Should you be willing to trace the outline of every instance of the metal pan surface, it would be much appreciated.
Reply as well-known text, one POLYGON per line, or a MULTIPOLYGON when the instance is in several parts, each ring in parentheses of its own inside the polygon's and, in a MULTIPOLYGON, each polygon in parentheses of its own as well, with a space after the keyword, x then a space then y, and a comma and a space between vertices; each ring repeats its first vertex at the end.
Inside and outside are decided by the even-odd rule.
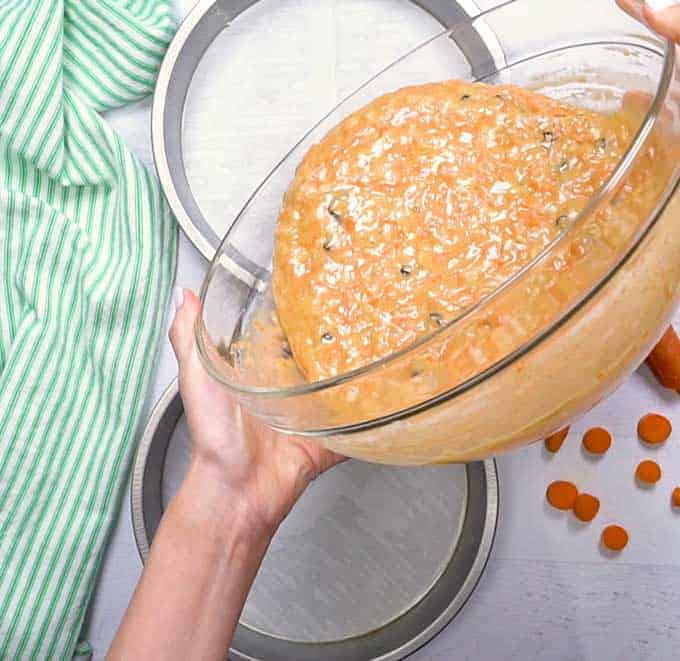
MULTIPOLYGON (((273 661, 357 661, 402 659, 425 644, 443 629, 464 605, 483 572, 493 544, 498 512, 498 486, 494 461, 418 468, 389 467, 350 461, 331 470, 308 489, 275 536, 244 609, 230 652, 230 659, 273 661)), ((135 460, 131 490, 133 526, 140 555, 144 561, 165 507, 181 482, 189 460, 189 441, 176 382, 169 387, 152 412, 135 460)))

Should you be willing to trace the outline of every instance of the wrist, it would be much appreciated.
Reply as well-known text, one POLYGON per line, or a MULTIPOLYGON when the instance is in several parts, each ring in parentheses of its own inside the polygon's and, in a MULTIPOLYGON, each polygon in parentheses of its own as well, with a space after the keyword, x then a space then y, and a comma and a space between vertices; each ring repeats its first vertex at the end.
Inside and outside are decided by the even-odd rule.
POLYGON ((209 461, 196 457, 191 462, 187 473, 178 494, 182 499, 186 511, 206 533, 215 536, 222 544, 237 539, 250 545, 267 545, 276 531, 280 522, 267 520, 253 504, 247 488, 236 488, 225 479, 223 473, 209 461))
POLYGON ((237 517, 253 530, 272 536, 310 483, 315 479, 317 472, 312 461, 303 461, 296 455, 292 461, 287 457, 278 461, 275 470, 264 462, 255 462, 245 470, 236 466, 228 466, 221 458, 194 450, 186 480, 192 483, 194 489, 200 489, 212 503, 215 515, 224 517, 231 522, 237 517))

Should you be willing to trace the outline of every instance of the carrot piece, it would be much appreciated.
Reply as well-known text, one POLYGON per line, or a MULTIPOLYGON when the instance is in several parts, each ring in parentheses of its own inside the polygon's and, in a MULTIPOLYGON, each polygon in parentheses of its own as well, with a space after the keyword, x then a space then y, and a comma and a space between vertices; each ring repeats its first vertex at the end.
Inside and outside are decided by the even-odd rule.
POLYGON ((599 499, 587 493, 581 493, 576 497, 573 507, 573 512, 578 519, 584 522, 588 522, 595 518, 595 517, 599 511, 600 503, 599 499))
POLYGON ((611 447, 611 434, 605 429, 601 427, 595 427, 588 430, 583 437, 582 442, 585 449, 594 454, 604 454, 611 447))
POLYGON ((578 494, 577 488, 573 483, 565 481, 555 481, 548 486, 546 493, 546 497, 549 503, 557 509, 566 510, 572 509, 578 494))
POLYGON ((673 490, 671 498, 672 506, 675 507, 680 507, 680 487, 677 487, 673 489, 673 490))
POLYGON ((680 339, 676 333, 672 326, 670 326, 649 355, 646 360, 647 364, 662 386, 676 391, 680 390, 680 339))
POLYGON ((644 460, 638 464, 635 475, 640 482, 651 485, 659 481, 661 477, 661 470, 659 465, 655 461, 649 460, 644 460))
POLYGON ((669 437, 672 431, 672 425, 668 418, 660 414, 654 413, 650 413, 645 415, 639 420, 637 428, 638 435, 642 441, 652 444, 664 443, 669 437))
POLYGON ((545 439, 545 446, 548 451, 554 453, 558 452, 568 434, 570 428, 568 426, 553 434, 552 434, 545 439))
POLYGON ((609 525, 603 530, 602 539, 603 544, 609 549, 613 551, 620 551, 627 545, 629 537, 627 532, 623 527, 616 525, 609 525))

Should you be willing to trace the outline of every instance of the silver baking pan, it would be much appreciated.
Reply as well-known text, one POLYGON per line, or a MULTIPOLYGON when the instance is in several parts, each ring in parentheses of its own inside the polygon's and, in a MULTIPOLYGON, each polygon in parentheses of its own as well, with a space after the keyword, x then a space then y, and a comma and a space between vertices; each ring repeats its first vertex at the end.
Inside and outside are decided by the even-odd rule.
MULTIPOLYGON (((311 485, 275 536, 254 585, 234 637, 230 658, 241 660, 283 661, 357 661, 402 659, 427 643, 451 621, 473 592, 487 563, 494 539, 498 513, 498 485, 494 461, 416 468, 390 467, 351 461, 334 468, 311 485)), ((189 461, 189 441, 176 382, 168 388, 152 412, 135 459, 131 489, 131 505, 135 538, 143 562, 146 557, 165 508, 181 481, 189 461)))
MULTIPOLYGON (((461 53, 474 79, 487 78, 505 65, 504 53, 493 30, 473 0, 383 0, 374 3, 352 0, 199 0, 180 26, 168 50, 158 76, 152 111, 152 149, 159 179, 170 206, 187 237, 207 259, 211 259, 227 229, 258 184, 312 126, 371 77, 416 46, 451 27, 450 53, 439 53, 441 76, 447 77, 447 58, 461 53), (328 22, 337 22, 335 31, 328 31, 328 22), (329 50, 335 33, 336 49, 329 50), (482 14, 474 23, 467 19, 482 14)), ((235 251, 230 257, 235 275, 251 285, 253 265, 235 251)))

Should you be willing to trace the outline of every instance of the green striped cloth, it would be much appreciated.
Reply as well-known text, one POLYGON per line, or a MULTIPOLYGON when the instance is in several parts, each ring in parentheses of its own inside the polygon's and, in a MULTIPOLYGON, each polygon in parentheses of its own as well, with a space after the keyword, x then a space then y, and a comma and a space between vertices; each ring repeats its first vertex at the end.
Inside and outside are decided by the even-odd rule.
POLYGON ((158 0, 0 0, 0 659, 64 659, 73 655, 90 593, 120 501, 158 345, 175 264, 176 228, 154 179, 98 114, 150 94, 162 56, 176 26, 169 2, 158 0))

